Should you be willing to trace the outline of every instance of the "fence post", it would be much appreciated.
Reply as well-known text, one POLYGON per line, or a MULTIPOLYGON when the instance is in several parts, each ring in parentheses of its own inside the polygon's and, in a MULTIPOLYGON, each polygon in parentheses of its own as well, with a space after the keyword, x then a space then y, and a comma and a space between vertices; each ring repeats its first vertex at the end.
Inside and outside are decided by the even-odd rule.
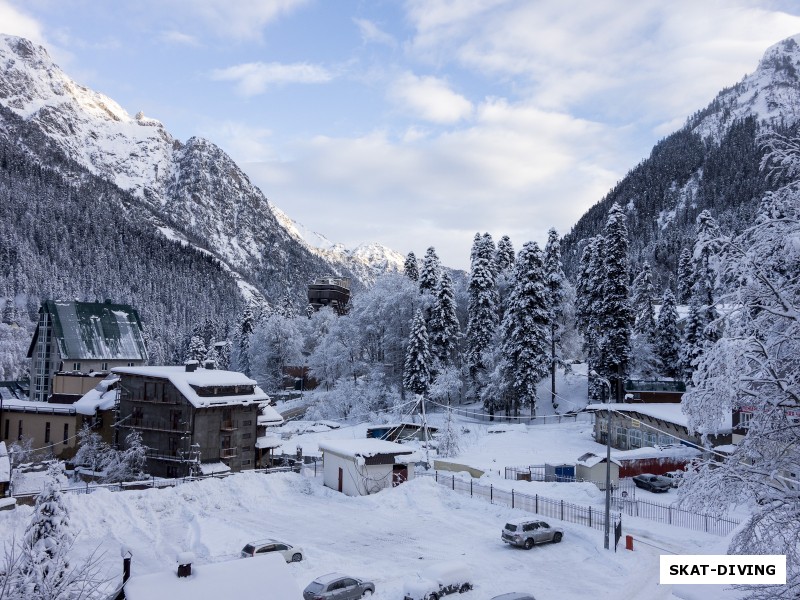
POLYGON ((514 489, 512 488, 511 492, 512 506, 511 504, 512 509, 515 508, 515 500, 514 489))
POLYGON ((672 524, 672 513, 671 506, 668 506, 668 523, 671 524, 672 524))
POLYGON ((564 518, 564 503, 563 498, 560 502, 560 509, 561 519, 563 522, 564 518))
POLYGON ((435 480, 438 484, 438 471, 435 471, 435 480))
POLYGON ((535 514, 537 514, 539 513, 538 508, 538 494, 536 494, 535 497, 535 514))
POLYGON ((493 487, 491 483, 490 486, 490 503, 493 503, 493 487))
POLYGON ((455 486, 455 476, 453 473, 452 478, 451 484, 451 488, 454 492, 455 486))
POLYGON ((592 508, 590 505, 588 508, 588 514, 589 526, 591 529, 592 525, 592 508))
POLYGON ((470 495, 472 498, 473 494, 473 482, 471 478, 470 480, 470 495))
POLYGON ((708 532, 708 519, 707 514, 705 517, 704 515, 705 527, 705 532, 708 532))

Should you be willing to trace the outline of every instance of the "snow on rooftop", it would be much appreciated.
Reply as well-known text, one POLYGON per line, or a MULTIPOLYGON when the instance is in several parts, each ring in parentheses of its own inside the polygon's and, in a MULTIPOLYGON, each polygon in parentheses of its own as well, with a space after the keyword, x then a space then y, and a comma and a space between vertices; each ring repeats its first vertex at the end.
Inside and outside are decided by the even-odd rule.
POLYGON ((370 438, 365 438, 361 439, 346 439, 324 440, 319 442, 319 450, 331 452, 346 457, 361 457, 365 458, 385 454, 412 454, 414 450, 404 445, 388 441, 370 438))
POLYGON ((229 466, 221 462, 212 462, 210 463, 200 463, 199 467, 203 475, 209 475, 217 473, 224 473, 232 471, 229 466))
MULTIPOLYGON (((682 403, 611 403, 609 404, 591 404, 586 407, 586 410, 593 411, 609 410, 626 413, 634 412, 684 427, 688 430, 688 416, 682 412, 682 403)), ((721 424, 721 429, 731 429, 731 416, 729 415, 725 423, 721 424)))
POLYGON ((268 597, 283 600, 302 600, 302 594, 282 555, 277 553, 251 558, 206 564, 192 564, 192 574, 187 577, 177 578, 177 569, 145 575, 133 575, 125 585, 125 595, 128 600, 174 600, 180 598, 195 600, 219 600, 223 598, 234 598, 239 599, 268 597))
POLYGON ((246 405, 256 402, 269 401, 269 396, 256 385, 256 381, 239 372, 199 368, 193 371, 187 371, 184 366, 142 366, 140 367, 119 367, 112 369, 113 373, 143 376, 169 380, 188 401, 196 407, 202 407, 241 404, 246 405), (194 388, 234 387, 235 386, 253 386, 254 390, 253 394, 225 396, 199 396, 194 388))
POLYGON ((109 391, 110 386, 120 380, 118 375, 112 374, 102 380, 91 390, 73 404, 78 414, 90 416, 95 415, 98 410, 109 410, 115 405, 117 392, 115 388, 109 391))
POLYGON ((271 426, 276 426, 284 424, 284 419, 280 413, 272 406, 268 404, 264 404, 260 410, 260 414, 257 418, 258 425, 271 426))
POLYGON ((269 434, 264 436, 258 437, 254 446, 259 449, 274 448, 280 447, 283 443, 281 439, 275 435, 269 434))
MULTIPOLYGON (((576 464, 591 468, 597 464, 605 462, 606 457, 597 455, 593 453, 586 453, 578 459, 576 464)), ((619 461, 612 457, 611 462, 618 465, 618 466, 622 466, 619 461)))

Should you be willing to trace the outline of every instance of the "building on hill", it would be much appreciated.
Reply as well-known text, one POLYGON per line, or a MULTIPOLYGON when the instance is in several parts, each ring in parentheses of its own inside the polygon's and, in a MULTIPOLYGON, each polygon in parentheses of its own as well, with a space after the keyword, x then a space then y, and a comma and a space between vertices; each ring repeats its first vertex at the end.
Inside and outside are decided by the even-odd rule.
POLYGON ((685 382, 673 380, 629 380, 625 380, 624 389, 625 402, 660 403, 680 403, 686 390, 685 382))
POLYGON ((47 300, 41 304, 37 325, 28 352, 31 363, 30 401, 47 402, 53 394, 64 404, 74 402, 96 385, 97 381, 85 380, 86 375, 108 371, 118 366, 138 366, 146 363, 147 357, 140 319, 136 310, 128 305, 106 302, 59 302, 47 300))
POLYGON ((329 306, 333 308, 337 314, 342 315, 348 311, 348 305, 350 298, 350 289, 351 279, 335 276, 326 276, 317 279, 308 286, 308 307, 309 317, 311 313, 325 306, 329 306))
POLYGON ((196 362, 191 361, 183 366, 119 367, 112 370, 119 378, 119 398, 117 414, 117 443, 124 449, 126 436, 133 431, 139 431, 144 445, 148 447, 146 472, 156 476, 177 477, 205 473, 251 469, 255 466, 255 449, 259 411, 262 404, 270 399, 257 385, 255 381, 237 372, 198 368, 196 362))

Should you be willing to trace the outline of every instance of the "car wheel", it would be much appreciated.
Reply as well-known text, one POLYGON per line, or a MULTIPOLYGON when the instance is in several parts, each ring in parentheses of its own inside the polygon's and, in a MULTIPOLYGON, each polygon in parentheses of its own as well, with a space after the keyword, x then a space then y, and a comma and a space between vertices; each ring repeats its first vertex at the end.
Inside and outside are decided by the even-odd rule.
POLYGON ((438 594, 435 593, 431 593, 428 598, 430 599, 428 600, 439 600, 439 598, 438 594))
POLYGON ((302 560, 302 556, 300 553, 296 553, 292 555, 291 562, 299 562, 302 560))
POLYGON ((527 538, 524 543, 524 547, 526 550, 530 550, 534 545, 534 540, 531 538, 527 538))
POLYGON ((562 537, 562 533, 558 532, 556 532, 553 537, 553 541, 554 543, 558 543, 561 542, 563 535, 562 537))
POLYGON ((372 590, 368 589, 364 591, 362 595, 362 598, 364 598, 372 596, 373 592, 372 590))

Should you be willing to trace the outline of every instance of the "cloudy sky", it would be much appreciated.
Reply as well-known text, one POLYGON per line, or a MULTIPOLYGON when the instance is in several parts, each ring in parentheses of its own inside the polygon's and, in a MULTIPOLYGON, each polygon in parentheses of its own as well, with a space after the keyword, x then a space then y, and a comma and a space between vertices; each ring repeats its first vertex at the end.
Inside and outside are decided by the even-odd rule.
POLYGON ((477 231, 510 236, 517 250, 528 240, 543 242, 551 225, 563 234, 663 137, 681 126, 689 114, 705 106, 719 91, 754 70, 766 47, 800 31, 800 3, 795 0, 405 0, 0 0, 0 32, 24 36, 45 45, 58 64, 76 81, 112 97, 132 115, 139 111, 160 120, 177 139, 204 136, 223 148, 279 208, 304 225, 350 247, 372 241, 421 256, 431 244, 448 266, 467 268, 472 237, 477 231))

